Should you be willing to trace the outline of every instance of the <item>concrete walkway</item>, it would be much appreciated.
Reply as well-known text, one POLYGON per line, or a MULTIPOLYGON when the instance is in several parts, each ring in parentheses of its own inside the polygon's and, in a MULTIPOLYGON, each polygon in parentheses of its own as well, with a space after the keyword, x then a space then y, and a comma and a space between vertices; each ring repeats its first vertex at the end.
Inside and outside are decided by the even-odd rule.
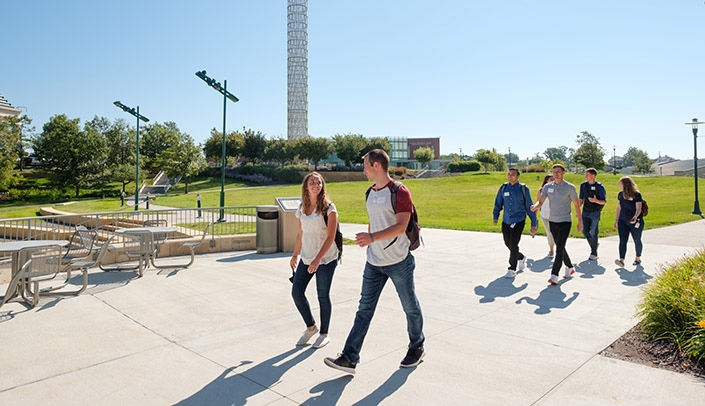
MULTIPOLYGON (((567 248, 577 265, 577 276, 550 288, 547 283, 550 265, 545 237, 522 238, 522 251, 529 257, 528 268, 513 280, 503 278, 508 254, 500 234, 423 229, 425 246, 413 253, 417 259, 416 286, 425 318, 426 358, 417 368, 399 369, 408 342, 404 315, 392 286, 386 286, 362 352, 355 377, 325 367, 323 357, 336 355, 342 348, 357 309, 365 251, 355 246, 345 246, 343 264, 337 268, 331 295, 334 303, 330 345, 321 349, 293 346, 305 327, 290 298, 288 254, 259 255, 251 251, 200 255, 192 269, 149 271, 139 280, 134 273, 90 273, 88 291, 79 297, 45 298, 31 311, 16 301, 0 308, 0 405, 259 405, 332 404, 351 405, 697 405, 705 400, 705 380, 601 356, 597 354, 638 322, 635 313, 642 287, 658 272, 658 266, 701 248, 705 239, 705 220, 645 232, 643 266, 620 269, 612 263, 617 255, 617 237, 601 239, 600 261, 585 261, 590 249, 584 240, 570 239, 567 248)), ((366 226, 345 224, 341 229, 349 239, 366 226)), ((309 286, 308 297, 315 304, 315 286, 309 286)), ((635 252, 630 242, 628 258, 635 252)))

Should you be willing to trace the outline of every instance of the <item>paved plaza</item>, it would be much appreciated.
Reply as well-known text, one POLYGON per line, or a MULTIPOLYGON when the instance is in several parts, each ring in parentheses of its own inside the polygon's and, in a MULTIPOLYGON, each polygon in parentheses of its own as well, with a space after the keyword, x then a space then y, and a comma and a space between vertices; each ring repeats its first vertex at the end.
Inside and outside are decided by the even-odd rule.
MULTIPOLYGON (((601 239, 599 261, 586 261, 590 249, 584 239, 569 239, 567 249, 576 264, 576 276, 555 286, 546 285, 551 266, 545 237, 522 237, 521 249, 529 258, 527 268, 514 279, 503 279, 508 255, 501 234, 428 229, 421 231, 426 245, 413 253, 417 260, 416 285, 425 320, 426 358, 417 368, 399 369, 408 342, 405 317, 390 281, 385 289, 361 353, 362 360, 354 377, 326 367, 322 359, 340 352, 353 321, 359 297, 365 252, 357 246, 345 246, 342 265, 337 268, 332 289, 333 311, 329 345, 320 349, 294 346, 305 327, 290 297, 289 253, 262 255, 249 251, 199 255, 194 266, 185 270, 148 270, 140 280, 132 272, 112 273, 91 270, 88 291, 77 297, 43 298, 34 310, 14 301, 0 308, 0 405, 294 405, 298 404, 349 405, 697 405, 705 399, 705 379, 603 357, 598 353, 639 322, 635 314, 642 288, 658 273, 658 267, 704 246, 705 219, 690 223, 656 230, 644 231, 643 267, 618 268, 613 262, 617 255, 617 237, 601 239)), ((348 239, 367 228, 363 225, 342 224, 341 230, 348 239)), ((314 283, 308 289, 309 300, 316 305, 314 283)), ((631 241, 626 258, 630 264, 634 253, 631 241)))

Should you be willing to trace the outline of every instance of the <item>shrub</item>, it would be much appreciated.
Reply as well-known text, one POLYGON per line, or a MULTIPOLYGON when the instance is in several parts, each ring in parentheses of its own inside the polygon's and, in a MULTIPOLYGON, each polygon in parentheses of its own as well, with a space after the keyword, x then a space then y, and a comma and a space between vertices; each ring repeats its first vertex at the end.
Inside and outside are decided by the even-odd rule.
POLYGON ((456 161, 448 164, 448 171, 452 173, 458 172, 462 172, 479 171, 481 168, 481 164, 477 161, 456 161))
POLYGON ((705 250, 701 249, 692 256, 683 258, 663 270, 660 274, 644 291, 642 302, 639 307, 639 314, 643 316, 642 326, 650 339, 673 339, 679 347, 685 354, 698 360, 705 356, 705 250))

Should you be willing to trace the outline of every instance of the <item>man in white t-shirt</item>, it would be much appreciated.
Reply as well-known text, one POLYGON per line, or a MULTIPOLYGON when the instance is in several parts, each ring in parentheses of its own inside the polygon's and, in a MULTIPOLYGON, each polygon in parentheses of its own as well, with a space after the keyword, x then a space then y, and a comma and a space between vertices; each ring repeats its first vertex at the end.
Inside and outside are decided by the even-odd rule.
POLYGON ((367 247, 367 262, 364 270, 361 297, 353 326, 348 336, 342 353, 336 358, 327 357, 324 361, 328 366, 341 371, 354 374, 356 366, 360 359, 360 351, 381 293, 388 279, 392 280, 406 315, 408 336, 410 340, 407 353, 399 366, 406 368, 418 366, 425 354, 424 350, 423 317, 419 303, 415 293, 414 279, 415 261, 409 250, 409 240, 405 233, 413 208, 410 191, 402 184, 396 191, 396 214, 391 203, 393 179, 388 175, 389 157, 385 151, 376 148, 364 156, 364 172, 370 181, 375 182, 370 191, 366 203, 370 223, 367 232, 356 234, 356 242, 359 247, 367 247))

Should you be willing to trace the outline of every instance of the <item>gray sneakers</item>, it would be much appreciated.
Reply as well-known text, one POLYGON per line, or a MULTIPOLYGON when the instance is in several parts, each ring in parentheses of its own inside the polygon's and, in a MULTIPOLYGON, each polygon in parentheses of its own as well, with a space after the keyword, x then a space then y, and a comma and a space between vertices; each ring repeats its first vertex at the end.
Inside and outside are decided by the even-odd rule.
POLYGON ((299 339, 296 344, 298 346, 302 346, 307 345, 309 341, 313 336, 319 332, 318 328, 314 326, 313 330, 306 329, 303 333, 302 335, 299 339))

